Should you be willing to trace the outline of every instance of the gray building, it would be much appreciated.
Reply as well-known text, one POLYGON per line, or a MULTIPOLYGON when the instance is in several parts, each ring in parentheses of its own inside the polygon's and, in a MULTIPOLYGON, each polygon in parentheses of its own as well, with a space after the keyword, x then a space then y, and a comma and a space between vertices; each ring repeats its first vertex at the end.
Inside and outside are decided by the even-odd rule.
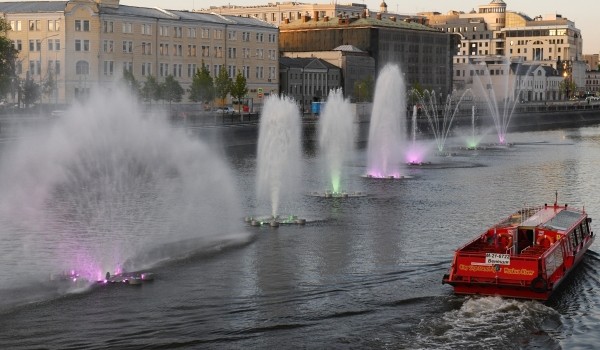
POLYGON ((280 86, 280 92, 294 98, 297 101, 304 112, 310 111, 311 102, 316 101, 320 101, 326 98, 330 89, 341 88, 341 69, 321 59, 315 58, 297 58, 281 57, 279 62, 280 86))

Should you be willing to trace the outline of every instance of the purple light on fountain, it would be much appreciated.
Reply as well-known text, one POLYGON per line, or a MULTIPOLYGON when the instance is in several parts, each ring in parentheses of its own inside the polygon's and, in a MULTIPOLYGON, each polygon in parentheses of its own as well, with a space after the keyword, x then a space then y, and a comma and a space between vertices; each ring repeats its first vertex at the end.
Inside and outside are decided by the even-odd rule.
POLYGON ((405 121, 406 106, 405 97, 405 86, 400 69, 397 65, 387 64, 379 74, 376 85, 370 124, 367 151, 367 176, 377 178, 387 178, 391 177, 398 178, 402 176, 400 165, 402 158, 402 147, 406 138, 405 121))
POLYGON ((30 282, 32 278, 47 280, 50 274, 73 269, 79 282, 83 279, 90 281, 102 280, 105 271, 133 270, 148 267, 161 262, 186 256, 190 241, 218 241, 239 233, 241 210, 233 176, 224 161, 218 157, 212 148, 181 130, 172 127, 161 113, 143 114, 130 95, 114 86, 110 93, 94 92, 84 104, 76 105, 63 116, 49 123, 41 123, 31 132, 25 132, 9 147, 4 147, 0 160, 0 266, 15 266, 14 271, 0 270, 0 285, 16 286, 30 282))
POLYGON ((405 159, 407 163, 412 164, 417 164, 422 163, 425 159, 427 152, 427 147, 418 143, 416 139, 417 129, 417 106, 414 104, 413 109, 411 128, 411 133, 412 141, 409 145, 406 154, 405 159))

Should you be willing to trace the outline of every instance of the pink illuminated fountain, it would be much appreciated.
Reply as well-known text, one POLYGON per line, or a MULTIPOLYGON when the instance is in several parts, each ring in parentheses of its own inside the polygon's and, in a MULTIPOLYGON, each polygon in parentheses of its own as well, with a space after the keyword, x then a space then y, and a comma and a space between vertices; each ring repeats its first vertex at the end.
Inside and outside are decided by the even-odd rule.
POLYGON ((208 245, 236 237, 247 239, 234 219, 242 216, 229 167, 207 145, 168 124, 165 116, 143 114, 128 95, 114 87, 111 93, 96 92, 83 104, 76 106, 44 129, 21 135, 18 141, 3 149, 0 170, 0 265, 0 285, 18 286, 30 280, 48 280, 49 274, 75 270, 61 275, 88 281, 104 280, 106 272, 115 275, 124 270, 131 271, 147 268, 161 262, 181 258, 202 250, 208 245))
POLYGON ((388 64, 381 70, 376 83, 372 114, 370 124, 367 151, 367 178, 396 179, 405 177, 401 170, 402 152, 406 137, 405 114, 406 110, 405 85, 400 68, 396 65, 388 64))

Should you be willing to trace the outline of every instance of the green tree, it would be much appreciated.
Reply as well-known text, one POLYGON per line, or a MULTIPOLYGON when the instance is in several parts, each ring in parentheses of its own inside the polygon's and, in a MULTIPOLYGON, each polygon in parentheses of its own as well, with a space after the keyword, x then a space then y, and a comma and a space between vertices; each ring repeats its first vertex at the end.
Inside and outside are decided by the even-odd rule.
POLYGON ((173 102, 180 102, 182 99, 184 93, 184 89, 183 89, 178 81, 174 79, 173 75, 169 75, 161 85, 161 91, 162 99, 169 102, 170 105, 173 102))
POLYGON ((123 86, 129 90, 134 97, 139 98, 141 94, 141 86, 140 82, 138 82, 134 76, 132 71, 127 69, 123 70, 123 76, 122 76, 120 81, 123 86))
POLYGON ((214 83, 215 87, 215 91, 216 97, 221 100, 222 105, 224 105, 224 101, 231 90, 232 82, 228 74, 226 69, 222 66, 217 77, 216 78, 214 83))
POLYGON ((39 100, 41 92, 40 90, 40 86, 31 79, 27 79, 24 83, 22 89, 22 96, 23 96, 22 100, 25 106, 28 107, 35 103, 35 102, 39 100))
POLYGON ((208 102, 213 100, 215 96, 215 90, 213 80, 207 67, 202 60, 202 68, 197 70, 193 78, 192 84, 189 90, 189 97, 191 101, 198 102, 208 102))
POLYGON ((14 47, 12 41, 6 37, 6 32, 10 29, 10 25, 2 18, 0 18, 0 96, 4 96, 11 91, 11 85, 15 77, 15 63, 17 58, 18 52, 14 47))
POLYGON ((374 88, 375 84, 372 76, 368 76, 363 79, 355 82, 354 85, 354 93, 357 102, 372 102, 374 92, 374 88))
POLYGON ((562 94, 566 96, 567 99, 571 97, 573 95, 577 88, 576 84, 570 79, 568 77, 564 79, 559 83, 559 90, 562 94))
POLYGON ((55 76, 52 70, 49 70, 45 80, 43 82, 41 87, 42 91, 43 94, 47 97, 49 101, 52 97, 57 89, 57 82, 55 78, 55 76))
POLYGON ((152 100, 157 101, 161 99, 161 89, 160 85, 157 80, 154 76, 150 75, 146 77, 146 80, 143 85, 142 91, 142 95, 145 101, 151 102, 152 100))
POLYGON ((248 92, 247 83, 246 79, 242 73, 239 70, 235 80, 231 85, 230 94, 234 98, 238 101, 238 113, 242 112, 241 111, 241 100, 248 92))

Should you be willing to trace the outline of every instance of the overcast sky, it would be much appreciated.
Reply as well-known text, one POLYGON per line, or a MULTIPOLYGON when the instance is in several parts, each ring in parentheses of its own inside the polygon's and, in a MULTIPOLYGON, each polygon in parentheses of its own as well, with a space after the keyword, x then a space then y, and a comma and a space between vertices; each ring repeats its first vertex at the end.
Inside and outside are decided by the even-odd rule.
MULTIPOLYGON (((557 13, 575 22, 575 24, 582 32, 584 53, 600 53, 600 25, 598 17, 600 13, 600 1, 596 0, 505 0, 508 10, 522 12, 533 18, 538 15, 551 14, 557 13)), ((472 9, 477 9, 479 5, 488 4, 492 0, 415 0, 411 1, 401 0, 386 0, 389 12, 396 12, 406 14, 412 14, 425 11, 436 11, 444 13, 450 10, 456 10, 468 12, 472 9)), ((207 8, 211 6, 230 5, 261 5, 277 1, 273 0, 121 0, 120 4, 145 7, 160 7, 166 9, 186 10, 207 8)), ((364 3, 372 10, 377 10, 382 0, 344 0, 337 3, 364 3)), ((326 0, 298 0, 299 2, 312 3, 326 3, 331 2, 326 0)))

